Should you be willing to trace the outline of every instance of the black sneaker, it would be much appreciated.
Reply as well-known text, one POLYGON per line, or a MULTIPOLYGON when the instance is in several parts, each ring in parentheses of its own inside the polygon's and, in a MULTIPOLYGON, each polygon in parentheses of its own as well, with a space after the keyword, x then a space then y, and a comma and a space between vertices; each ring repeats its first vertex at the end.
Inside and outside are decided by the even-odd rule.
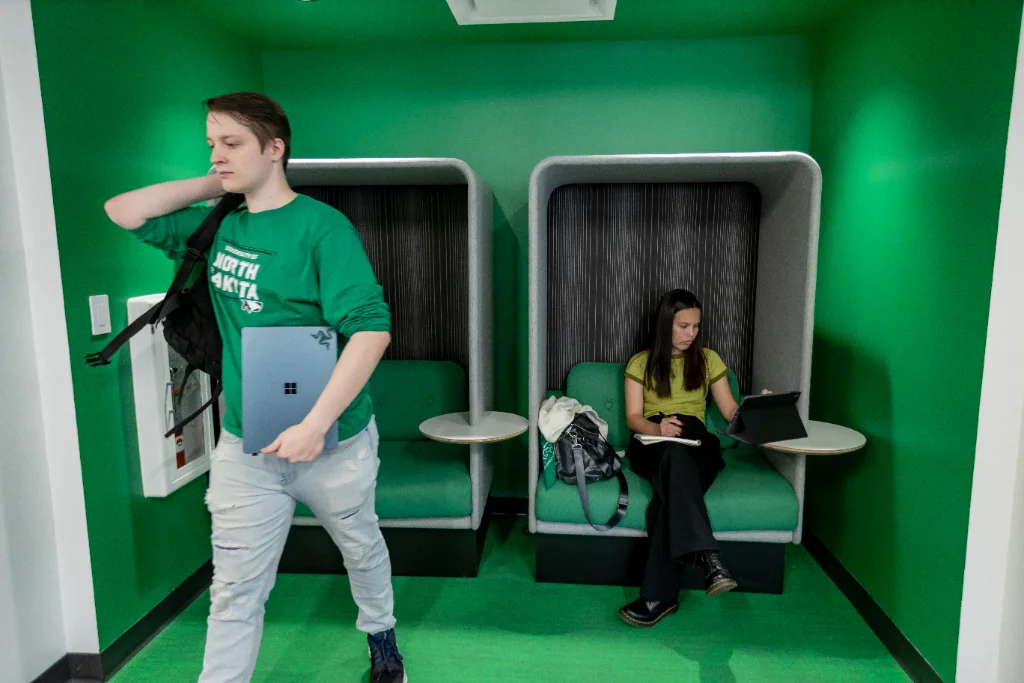
POLYGON ((707 550, 699 552, 699 559, 704 568, 705 574, 706 596, 713 597, 733 590, 737 587, 737 583, 722 562, 720 554, 717 550, 707 550))
POLYGON ((394 628, 390 630, 372 635, 368 635, 369 654, 371 662, 371 672, 370 679, 371 683, 407 683, 407 678, 404 671, 403 659, 398 650, 394 628))
POLYGON ((654 626, 663 618, 678 610, 678 601, 650 601, 641 597, 619 609, 619 616, 628 624, 642 628, 648 628, 654 626))

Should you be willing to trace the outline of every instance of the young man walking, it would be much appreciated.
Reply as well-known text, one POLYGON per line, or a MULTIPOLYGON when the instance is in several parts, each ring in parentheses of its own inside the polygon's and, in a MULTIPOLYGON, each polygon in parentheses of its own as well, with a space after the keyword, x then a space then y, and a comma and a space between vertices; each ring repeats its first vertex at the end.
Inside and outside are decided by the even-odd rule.
POLYGON ((236 93, 208 99, 207 138, 216 175, 158 184, 119 195, 106 202, 105 209, 113 221, 174 259, 186 253, 186 240, 211 209, 191 206, 229 193, 244 193, 246 205, 224 217, 207 262, 210 290, 223 343, 223 383, 226 406, 221 439, 212 457, 207 503, 211 514, 214 574, 204 662, 200 683, 245 683, 251 679, 261 641, 265 604, 272 587, 297 500, 313 511, 342 552, 358 614, 357 627, 368 634, 372 683, 400 683, 407 680, 395 639, 390 559, 374 509, 378 435, 366 383, 390 342, 390 314, 357 233, 341 212, 290 189, 285 174, 290 147, 290 127, 285 113, 272 99, 257 93, 236 93), (304 421, 282 432, 272 444, 255 456, 242 452, 241 329, 248 326, 325 326, 332 326, 347 343, 326 388, 304 421), (339 448, 322 453, 325 433, 338 429, 339 448))

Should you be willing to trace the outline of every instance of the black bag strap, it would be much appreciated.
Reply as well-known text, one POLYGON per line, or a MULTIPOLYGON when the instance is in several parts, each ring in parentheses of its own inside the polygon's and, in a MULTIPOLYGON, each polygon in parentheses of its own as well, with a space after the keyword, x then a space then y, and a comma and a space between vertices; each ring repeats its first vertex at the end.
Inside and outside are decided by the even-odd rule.
POLYGON ((224 217, 244 202, 244 195, 232 193, 224 196, 200 225, 186 241, 187 248, 182 265, 178 270, 156 315, 157 322, 174 310, 166 305, 172 297, 180 293, 184 288, 195 266, 212 245, 217 231, 224 217))
POLYGON ((212 244, 219 225, 225 216, 244 202, 244 195, 231 193, 224 196, 200 225, 186 241, 187 250, 184 260, 163 300, 152 307, 116 336, 100 351, 86 356, 86 361, 89 366, 97 366, 109 364, 114 354, 133 336, 148 324, 155 325, 180 306, 180 294, 193 270, 195 265, 212 244))
MULTIPOLYGON (((212 388, 212 396, 209 400, 188 416, 176 424, 165 434, 165 438, 169 437, 179 430, 196 419, 219 398, 222 392, 222 384, 211 377, 212 388)), ((185 379, 182 383, 183 388, 191 371, 191 368, 186 375, 185 379)))
POLYGON ((162 304, 156 304, 140 316, 115 337, 100 351, 86 356, 86 361, 89 366, 107 365, 116 351, 132 337, 148 324, 157 322, 156 316, 162 304))
POLYGON ((607 523, 600 525, 595 525, 591 519, 589 505, 589 499, 585 475, 585 469, 583 461, 583 450, 578 440, 574 440, 573 447, 574 465, 578 490, 585 516, 588 522, 597 531, 607 531, 618 525, 626 515, 628 504, 628 485, 621 468, 615 473, 619 483, 619 495, 617 509, 607 523))

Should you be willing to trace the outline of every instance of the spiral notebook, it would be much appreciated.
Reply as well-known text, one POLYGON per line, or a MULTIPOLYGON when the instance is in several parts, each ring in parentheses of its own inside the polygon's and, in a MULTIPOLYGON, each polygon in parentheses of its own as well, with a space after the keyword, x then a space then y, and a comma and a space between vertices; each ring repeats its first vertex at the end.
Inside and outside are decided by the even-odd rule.
POLYGON ((645 445, 667 441, 679 443, 690 446, 701 446, 701 440, 688 439, 679 437, 669 437, 639 434, 635 434, 634 437, 645 445))

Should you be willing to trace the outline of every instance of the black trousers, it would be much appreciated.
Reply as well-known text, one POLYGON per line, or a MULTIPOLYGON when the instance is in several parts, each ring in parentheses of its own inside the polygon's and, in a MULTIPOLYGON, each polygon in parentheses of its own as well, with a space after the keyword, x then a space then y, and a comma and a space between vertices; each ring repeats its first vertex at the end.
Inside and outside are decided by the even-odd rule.
MULTIPOLYGON (((650 548, 640 595, 647 600, 676 600, 679 592, 679 573, 682 564, 698 551, 719 548, 713 536, 704 499, 704 495, 724 466, 718 438, 707 431, 703 423, 693 416, 676 416, 683 424, 682 437, 701 440, 701 447, 693 447, 674 442, 667 442, 645 445, 633 438, 626 451, 634 472, 651 481, 653 496, 647 510, 646 519, 650 548)), ((660 423, 660 416, 648 419, 660 423)))

